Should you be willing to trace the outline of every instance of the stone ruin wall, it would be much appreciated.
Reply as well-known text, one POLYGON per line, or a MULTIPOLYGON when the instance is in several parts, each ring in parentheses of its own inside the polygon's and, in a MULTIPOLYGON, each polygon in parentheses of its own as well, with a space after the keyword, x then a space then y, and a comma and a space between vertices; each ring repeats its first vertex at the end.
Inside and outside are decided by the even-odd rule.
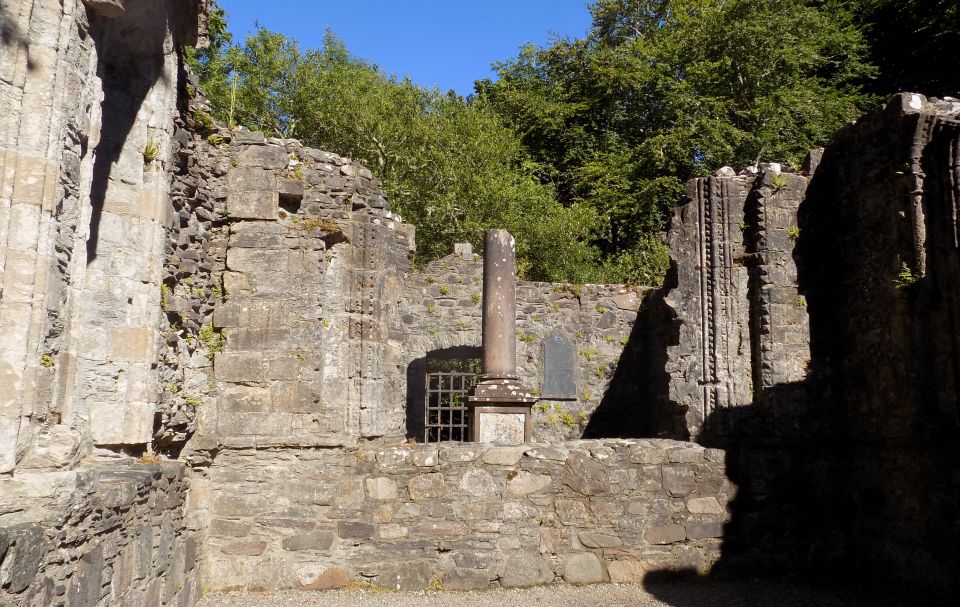
POLYGON ((18 474, 15 479, 2 481, 0 500, 3 524, 0 528, 0 560, 4 561, 0 605, 46 606, 51 605, 111 605, 135 607, 151 605, 192 605, 202 591, 200 580, 200 547, 196 521, 187 520, 185 505, 191 494, 187 470, 180 462, 91 465, 74 471, 18 474))
MULTIPOLYGON (((612 380, 637 318, 642 301, 650 289, 620 285, 578 285, 535 282, 520 280, 517 285, 517 328, 518 336, 517 365, 520 382, 542 398, 533 406, 533 440, 541 443, 581 438, 586 433, 595 412, 605 398, 624 400, 630 398, 618 394, 612 380), (574 390, 564 395, 543 393, 546 339, 560 335, 573 351, 572 373, 574 390)), ((420 271, 407 275, 400 307, 405 357, 407 362, 407 436, 421 436, 424 374, 427 356, 450 352, 459 356, 462 348, 471 348, 479 356, 481 341, 482 260, 465 247, 466 253, 454 254, 430 263, 420 271)))
POLYGON ((951 513, 956 512, 957 378, 957 110, 952 104, 905 95, 841 133, 822 157, 815 153, 798 174, 769 165, 750 175, 726 170, 692 183, 668 234, 674 268, 663 290, 519 283, 519 366, 523 382, 536 390, 543 377, 543 341, 558 330, 575 346, 575 398, 542 400, 536 414, 538 444, 512 450, 481 445, 405 445, 413 370, 431 352, 479 344, 478 263, 461 253, 410 272, 413 230, 391 213, 371 172, 345 158, 215 124, 181 69, 180 46, 196 37, 204 6, 189 0, 130 3, 119 17, 104 14, 120 1, 18 1, 0 6, 6 27, 0 59, 3 185, 0 191, 0 323, 9 338, 0 353, 0 604, 190 604, 199 588, 331 586, 350 578, 415 588, 438 581, 448 588, 638 578, 647 570, 741 564, 791 568, 806 558, 839 563, 852 555, 870 555, 860 567, 911 580, 910 562, 922 562, 930 588, 951 587, 951 513), (697 439, 724 452, 671 441, 611 440, 611 436, 659 436, 697 439), (155 464, 153 451, 188 465, 155 464), (531 478, 536 490, 515 489, 531 478))
POLYGON ((839 133, 824 153, 801 210, 801 286, 809 299, 814 367, 823 370, 820 391, 832 414, 824 415, 839 431, 843 451, 844 479, 843 496, 847 509, 849 552, 860 557, 865 568, 893 580, 946 595, 957 593, 960 489, 960 280, 960 102, 903 93, 839 133))
POLYGON ((0 45, 0 266, 0 328, 5 336, 0 360, 0 605, 190 604, 197 588, 197 521, 189 521, 183 508, 191 491, 183 465, 139 462, 129 456, 143 453, 154 433, 158 403, 160 307, 165 247, 177 220, 174 211, 175 151, 189 135, 179 130, 186 83, 182 77, 182 45, 195 43, 202 31, 206 8, 200 0, 129 1, 125 13, 115 11, 122 2, 14 0, 0 6, 3 35, 0 45))
POLYGON ((772 404, 774 387, 805 380, 809 360, 809 323, 805 299, 797 287, 797 269, 793 254, 800 232, 796 216, 809 180, 808 172, 796 173, 766 164, 756 172, 735 173, 731 168, 719 171, 714 176, 690 181, 687 191, 688 201, 676 208, 668 236, 672 265, 665 302, 680 323, 674 343, 667 344, 666 372, 670 375, 669 401, 683 413, 686 429, 694 439, 707 431, 723 434, 729 429, 705 425, 717 411, 756 404, 772 404))
POLYGON ((390 589, 415 590, 427 587, 460 590, 526 586, 553 583, 641 582, 647 570, 688 568, 706 572, 719 556, 727 503, 735 490, 724 478, 723 452, 668 440, 598 440, 504 447, 472 443, 369 445, 358 448, 301 450, 262 449, 230 450, 220 454, 210 472, 211 501, 205 584, 215 589, 332 588, 363 581, 390 589))

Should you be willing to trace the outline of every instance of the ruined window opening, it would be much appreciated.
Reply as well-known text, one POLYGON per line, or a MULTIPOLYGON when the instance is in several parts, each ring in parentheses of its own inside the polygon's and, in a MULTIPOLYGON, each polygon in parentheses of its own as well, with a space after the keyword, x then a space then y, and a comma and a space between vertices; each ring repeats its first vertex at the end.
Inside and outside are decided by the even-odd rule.
POLYGON ((291 215, 296 215, 299 211, 301 206, 302 198, 297 196, 284 194, 279 194, 279 207, 291 215))
POLYGON ((469 441, 470 433, 467 400, 469 393, 478 381, 481 364, 479 358, 454 358, 440 359, 430 358, 427 362, 427 371, 425 377, 424 426, 422 438, 423 442, 469 441))

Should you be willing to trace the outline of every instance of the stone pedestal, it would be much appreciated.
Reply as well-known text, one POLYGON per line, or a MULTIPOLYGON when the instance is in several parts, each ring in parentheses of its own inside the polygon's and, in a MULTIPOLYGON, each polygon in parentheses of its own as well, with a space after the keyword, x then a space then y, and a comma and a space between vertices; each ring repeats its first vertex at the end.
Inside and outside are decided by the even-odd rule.
POLYGON ((483 288, 482 344, 484 373, 469 399, 471 441, 515 444, 531 440, 531 406, 538 399, 519 383, 516 370, 516 303, 515 240, 506 230, 488 230, 485 237, 483 288))

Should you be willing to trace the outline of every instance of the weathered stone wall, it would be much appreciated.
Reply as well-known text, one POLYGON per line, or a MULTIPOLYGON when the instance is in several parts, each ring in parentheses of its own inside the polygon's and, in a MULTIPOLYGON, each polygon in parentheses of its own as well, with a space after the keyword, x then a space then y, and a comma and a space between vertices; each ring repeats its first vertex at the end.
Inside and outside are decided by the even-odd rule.
POLYGON ((185 505, 191 494, 184 467, 177 463, 133 464, 125 466, 83 467, 73 471, 19 474, 15 479, 0 479, 0 606, 48 606, 93 607, 97 605, 137 606, 152 605, 191 605, 200 592, 197 560, 199 549, 195 526, 185 518, 185 505))
MULTIPOLYGON (((805 299, 799 294, 793 251, 799 231, 796 212, 809 180, 805 176, 787 172, 776 165, 764 166, 758 171, 745 171, 738 176, 729 168, 717 172, 715 176, 690 181, 687 192, 688 201, 677 208, 667 236, 674 268, 665 289, 665 302, 678 324, 675 338, 667 338, 665 371, 670 375, 668 399, 682 416, 688 436, 700 437, 709 418, 719 410, 758 403, 770 397, 769 390, 783 383, 802 381, 806 377, 809 354, 809 332, 805 299)), ((715 423, 711 431, 722 431, 715 423)))
POLYGON ((177 256, 166 303, 169 318, 195 342, 179 348, 213 361, 212 379, 202 381, 211 368, 202 361, 185 360, 181 366, 197 380, 183 385, 185 392, 170 399, 190 401, 197 408, 198 448, 268 446, 327 446, 355 444, 356 439, 403 432, 402 364, 396 330, 400 283, 413 245, 413 229, 390 212, 376 182, 366 168, 336 155, 305 148, 295 141, 266 140, 257 133, 224 131, 215 134, 220 147, 210 148, 208 135, 203 163, 216 156, 216 175, 206 182, 204 195, 214 201, 211 244, 189 243, 177 256), (215 271, 212 287, 190 281, 191 273, 184 269, 184 257, 189 268, 211 261, 215 271), (197 292, 213 292, 214 314, 209 324, 195 309, 197 292), (194 319, 192 328, 180 323, 194 319))
POLYGON ((839 133, 825 152, 801 207, 800 282, 809 303, 814 367, 823 370, 816 400, 824 400, 832 413, 829 421, 841 430, 846 482, 836 501, 845 504, 850 553, 864 574, 909 583, 912 588, 954 595, 958 591, 960 484, 960 250, 960 104, 904 93, 839 133))
POLYGON ((724 453, 685 443, 661 440, 599 440, 499 448, 482 444, 404 445, 340 449, 276 450, 232 450, 219 454, 209 472, 209 490, 212 494, 205 583, 213 589, 331 588, 362 580, 390 588, 417 589, 440 584, 447 590, 534 585, 562 581, 573 583, 641 581, 646 571, 690 568, 706 572, 718 557, 728 501, 735 491, 724 475, 724 453))
POLYGON ((122 15, 108 16, 78 1, 21 0, 3 3, 4 51, 0 65, 2 83, 0 141, 4 178, 0 198, 0 266, 3 272, 0 327, 8 338, 0 350, 0 470, 69 466, 95 446, 143 448, 151 439, 156 406, 161 257, 167 228, 171 225, 168 164, 181 81, 179 46, 195 40, 202 3, 186 0, 131 3, 122 15))
MULTIPOLYGON (((637 312, 648 289, 615 285, 577 285, 519 281, 517 287, 517 368, 521 383, 542 399, 533 407, 533 436, 535 441, 550 442, 582 437, 594 413, 606 396, 606 406, 613 407, 612 379, 637 318, 637 312), (560 334, 573 351, 575 359, 569 368, 573 377, 574 392, 562 395, 543 393, 546 339, 560 334)), ((478 256, 468 253, 447 256, 406 277, 400 308, 403 352, 406 364, 406 383, 407 435, 423 441, 424 375, 428 356, 461 355, 465 348, 476 348, 475 356, 479 357, 481 328, 482 263, 478 256)), ((630 400, 632 395, 623 394, 616 398, 630 400)))

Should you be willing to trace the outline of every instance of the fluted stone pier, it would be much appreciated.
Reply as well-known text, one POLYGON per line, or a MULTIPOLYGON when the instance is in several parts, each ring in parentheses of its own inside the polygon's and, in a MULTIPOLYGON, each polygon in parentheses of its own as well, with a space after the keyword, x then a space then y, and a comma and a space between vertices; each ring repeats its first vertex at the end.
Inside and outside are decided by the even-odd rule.
POLYGON ((514 444, 529 441, 531 437, 531 406, 538 399, 519 383, 516 366, 516 301, 515 240, 507 230, 493 229, 486 232, 484 253, 482 330, 483 374, 468 402, 471 409, 471 440, 476 441, 514 444))

